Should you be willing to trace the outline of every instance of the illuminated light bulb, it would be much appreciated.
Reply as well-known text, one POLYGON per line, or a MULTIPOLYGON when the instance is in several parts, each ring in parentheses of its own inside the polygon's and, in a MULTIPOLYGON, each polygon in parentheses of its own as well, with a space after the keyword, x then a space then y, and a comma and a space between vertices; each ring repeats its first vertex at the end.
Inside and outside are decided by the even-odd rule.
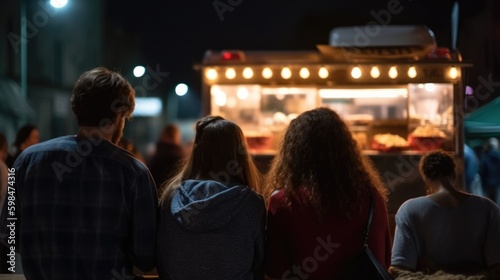
POLYGON ((318 72, 318 76, 322 79, 326 79, 329 75, 329 72, 327 68, 323 67, 321 67, 318 72))
POLYGON ((205 74, 205 75, 207 79, 212 81, 217 79, 218 75, 217 71, 216 70, 212 68, 213 69, 208 69, 205 74))
POLYGON ((310 74, 309 70, 308 69, 304 67, 303 69, 302 67, 299 73, 299 74, 302 79, 306 79, 309 78, 310 74))
POLYGON ((456 67, 452 67, 452 69, 451 67, 448 74, 451 79, 455 79, 458 78, 459 73, 458 72, 457 68, 456 67))
POLYGON ((358 67, 354 67, 351 72, 351 76, 355 79, 359 79, 362 75, 362 72, 360 68, 358 67))
POLYGON ((234 79, 236 76, 236 72, 234 68, 228 68, 225 73, 226 78, 232 80, 230 79, 234 79))
POLYGON ((285 67, 284 67, 281 72, 281 77, 284 79, 290 79, 292 75, 292 73, 290 69, 291 68, 285 67))
POLYGON ((243 88, 239 88, 237 92, 237 96, 240 100, 244 100, 248 98, 249 94, 249 90, 247 88, 241 87, 243 88))
POLYGON ((271 69, 267 67, 265 68, 264 68, 262 72, 262 76, 266 79, 270 79, 273 75, 273 73, 271 69))
POLYGON ((393 79, 397 78, 398 74, 398 72, 396 68, 397 67, 392 66, 394 67, 391 67, 388 73, 389 77, 392 79, 393 79))
POLYGON ((246 67, 243 71, 243 73, 242 74, 245 79, 250 79, 252 78, 254 74, 253 70, 249 67, 246 67))
POLYGON ((417 76, 417 72, 415 67, 412 66, 412 68, 411 66, 408 70, 408 77, 413 79, 414 78, 417 76))
POLYGON ((380 72, 378 67, 372 67, 370 72, 370 76, 375 79, 379 77, 380 76, 380 72))

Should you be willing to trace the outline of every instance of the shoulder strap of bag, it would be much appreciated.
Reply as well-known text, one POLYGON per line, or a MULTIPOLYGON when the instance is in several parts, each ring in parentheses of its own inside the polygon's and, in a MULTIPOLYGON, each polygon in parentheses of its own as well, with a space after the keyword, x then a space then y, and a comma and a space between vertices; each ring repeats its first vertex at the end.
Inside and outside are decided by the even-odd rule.
POLYGON ((374 201, 372 191, 370 187, 369 191, 370 201, 369 210, 368 219, 364 233, 364 246, 367 246, 367 243, 370 230, 373 216, 374 205, 374 201))

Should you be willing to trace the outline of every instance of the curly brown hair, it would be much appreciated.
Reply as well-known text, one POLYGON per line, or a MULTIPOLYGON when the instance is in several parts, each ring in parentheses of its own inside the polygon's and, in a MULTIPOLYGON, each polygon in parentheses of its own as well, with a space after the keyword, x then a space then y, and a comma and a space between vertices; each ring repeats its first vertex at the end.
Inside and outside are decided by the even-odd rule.
POLYGON ((454 160, 452 156, 448 153, 441 150, 436 150, 438 151, 433 151, 426 154, 421 158, 419 165, 419 169, 422 176, 426 181, 433 182, 437 182, 444 178, 454 178, 456 173, 455 172, 456 165, 454 160))
POLYGON ((379 191, 385 199, 387 194, 378 174, 367 157, 363 157, 347 126, 336 112, 327 108, 317 108, 303 113, 291 122, 286 132, 279 151, 272 164, 271 169, 266 179, 267 193, 268 199, 273 190, 282 189, 289 196, 305 189, 310 196, 306 199, 315 209, 320 216, 330 209, 340 210, 349 216, 361 210, 360 197, 367 196, 370 189, 379 191))

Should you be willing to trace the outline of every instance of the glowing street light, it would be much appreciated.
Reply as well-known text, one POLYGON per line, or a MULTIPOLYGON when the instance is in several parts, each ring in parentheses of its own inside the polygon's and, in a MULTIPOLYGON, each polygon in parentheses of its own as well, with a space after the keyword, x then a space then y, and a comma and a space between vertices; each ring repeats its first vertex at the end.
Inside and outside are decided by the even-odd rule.
POLYGON ((57 9, 62 8, 66 6, 68 2, 67 0, 51 0, 50 3, 50 5, 57 9))
POLYGON ((178 96, 184 96, 188 91, 188 86, 186 84, 182 83, 181 83, 176 86, 175 91, 178 96))
POLYGON ((145 67, 141 66, 136 66, 133 71, 134 76, 138 78, 143 76, 144 75, 146 70, 145 67))

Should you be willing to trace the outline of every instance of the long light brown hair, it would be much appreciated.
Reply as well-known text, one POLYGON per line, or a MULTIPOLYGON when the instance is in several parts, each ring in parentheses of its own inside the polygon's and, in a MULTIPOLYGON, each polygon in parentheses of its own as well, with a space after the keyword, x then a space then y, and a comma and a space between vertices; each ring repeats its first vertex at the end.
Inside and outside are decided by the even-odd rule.
POLYGON ((266 179, 266 194, 268 198, 274 190, 281 189, 288 195, 297 194, 304 190, 309 195, 306 199, 315 209, 320 216, 330 209, 339 210, 349 215, 361 210, 360 197, 367 196, 370 189, 380 192, 386 198, 386 191, 382 184, 379 176, 368 159, 362 155, 347 126, 335 111, 325 108, 317 108, 303 113, 291 122, 286 132, 279 151, 272 164, 271 169, 266 179))
POLYGON ((164 184, 164 190, 160 199, 161 206, 168 205, 176 189, 180 186, 181 182, 189 179, 200 180, 212 180, 227 184, 229 183, 245 185, 251 188, 257 192, 260 192, 260 175, 253 162, 248 150, 244 136, 239 126, 232 122, 224 119, 219 116, 208 116, 203 118, 196 123, 196 134, 191 154, 187 161, 183 166, 178 174, 164 184))

